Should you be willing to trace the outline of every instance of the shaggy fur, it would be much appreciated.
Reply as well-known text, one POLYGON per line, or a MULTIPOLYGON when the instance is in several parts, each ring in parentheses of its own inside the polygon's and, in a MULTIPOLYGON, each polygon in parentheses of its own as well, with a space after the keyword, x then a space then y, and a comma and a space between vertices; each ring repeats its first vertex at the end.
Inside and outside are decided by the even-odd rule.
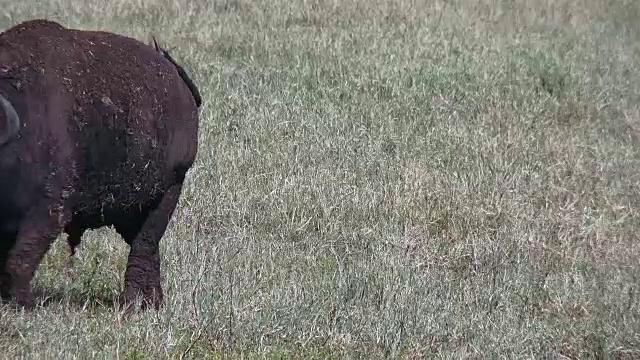
POLYGON ((121 303, 129 304, 140 297, 144 304, 158 308, 163 302, 160 275, 159 243, 179 198, 185 176, 194 161, 197 149, 199 93, 182 68, 152 47, 133 39, 105 32, 72 30, 50 21, 36 20, 22 23, 0 34, 0 94, 9 101, 20 117, 20 130, 16 137, 0 146, 0 291, 0 295, 25 306, 33 305, 30 283, 39 263, 56 237, 63 231, 67 231, 72 252, 86 229, 112 224, 130 247, 121 303))

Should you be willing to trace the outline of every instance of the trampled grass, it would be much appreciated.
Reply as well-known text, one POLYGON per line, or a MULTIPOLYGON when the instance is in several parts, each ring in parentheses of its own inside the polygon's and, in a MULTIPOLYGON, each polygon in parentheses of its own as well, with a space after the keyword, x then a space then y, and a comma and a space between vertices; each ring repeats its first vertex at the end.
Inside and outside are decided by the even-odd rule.
POLYGON ((28 18, 47 17, 71 27, 108 30, 149 41, 154 34, 192 74, 203 95, 199 156, 162 245, 165 309, 123 318, 113 303, 120 290, 128 247, 109 228, 86 234, 71 272, 65 271, 67 256, 64 241, 58 241, 39 269, 35 284, 45 305, 31 314, 0 307, 0 350, 5 357, 58 358, 202 358, 237 357, 262 358, 497 357, 520 358, 640 358, 640 3, 633 1, 590 0, 526 1, 316 0, 267 2, 178 0, 136 1, 27 0, 20 2, 1 1, 0 24, 3 29, 28 18))

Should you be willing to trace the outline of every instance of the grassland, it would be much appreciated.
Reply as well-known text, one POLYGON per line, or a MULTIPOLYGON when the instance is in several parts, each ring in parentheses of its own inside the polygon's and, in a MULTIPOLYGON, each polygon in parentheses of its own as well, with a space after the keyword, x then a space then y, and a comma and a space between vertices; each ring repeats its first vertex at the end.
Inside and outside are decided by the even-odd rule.
POLYGON ((206 104, 202 111, 199 155, 162 246, 166 308, 123 318, 114 303, 121 286, 128 247, 109 228, 86 233, 72 272, 65 271, 67 256, 64 241, 58 241, 39 269, 35 283, 44 305, 31 314, 0 306, 0 355, 9 358, 339 358, 420 357, 471 358, 640 358, 640 4, 634 0, 480 1, 363 0, 251 1, 158 0, 154 1, 2 0, 0 23, 3 29, 25 19, 48 17, 71 27, 110 30, 148 41, 154 34, 184 64, 199 85, 206 104))

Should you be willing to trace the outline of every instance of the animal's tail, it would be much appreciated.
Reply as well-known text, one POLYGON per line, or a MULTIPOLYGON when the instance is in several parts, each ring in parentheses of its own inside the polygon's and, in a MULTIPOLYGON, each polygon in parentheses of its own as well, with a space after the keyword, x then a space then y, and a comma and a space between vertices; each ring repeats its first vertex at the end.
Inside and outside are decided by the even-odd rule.
POLYGON ((185 83, 189 89, 195 101, 197 107, 200 107, 202 103, 202 99, 199 91, 195 84, 185 71, 183 67, 178 64, 170 55, 168 51, 158 45, 154 37, 153 38, 154 46, 157 51, 161 53, 164 57, 172 63, 177 70, 179 75, 185 83))

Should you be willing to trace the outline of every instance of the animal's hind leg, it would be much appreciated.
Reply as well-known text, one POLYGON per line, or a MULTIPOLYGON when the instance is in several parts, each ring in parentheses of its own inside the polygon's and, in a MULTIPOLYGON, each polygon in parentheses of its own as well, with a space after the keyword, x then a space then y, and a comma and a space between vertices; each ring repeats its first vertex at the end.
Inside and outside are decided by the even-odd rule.
POLYGON ((30 283, 41 260, 57 236, 62 230, 63 213, 61 207, 46 203, 41 203, 33 208, 25 217, 21 223, 18 231, 15 243, 9 252, 6 260, 4 285, 5 291, 18 305, 29 307, 34 305, 30 283))
POLYGON ((80 225, 72 221, 72 222, 65 227, 65 231, 67 235, 67 243, 69 247, 70 257, 74 257, 77 247, 81 242, 82 237, 86 229, 80 225))
MULTIPOLYGON (((159 243, 164 233, 178 201, 181 191, 182 183, 172 186, 163 196, 158 206, 149 212, 138 233, 130 244, 131 246, 125 276, 124 292, 121 298, 121 304, 128 307, 140 297, 143 307, 152 306, 157 309, 163 304, 163 295, 161 285, 159 249, 159 243)), ((129 242, 126 235, 122 233, 125 241, 129 242)))
POLYGON ((65 231, 67 234, 67 242, 69 250, 69 256, 67 260, 67 264, 65 270, 66 275, 70 277, 74 277, 73 262, 77 247, 81 242, 82 237, 86 229, 79 223, 77 223, 73 221, 65 227, 65 231))
POLYGON ((126 214, 126 218, 120 219, 116 222, 114 224, 115 229, 122 237, 127 244, 131 246, 136 237, 149 216, 151 209, 144 209, 126 214))

